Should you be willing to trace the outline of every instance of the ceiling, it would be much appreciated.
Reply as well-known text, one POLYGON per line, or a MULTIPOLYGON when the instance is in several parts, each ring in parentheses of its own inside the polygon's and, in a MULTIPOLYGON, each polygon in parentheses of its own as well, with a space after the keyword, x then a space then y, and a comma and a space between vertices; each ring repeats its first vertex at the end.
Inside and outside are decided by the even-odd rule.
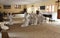
POLYGON ((42 2, 51 1, 49 0, 0 0, 0 4, 26 4, 37 3, 42 2))

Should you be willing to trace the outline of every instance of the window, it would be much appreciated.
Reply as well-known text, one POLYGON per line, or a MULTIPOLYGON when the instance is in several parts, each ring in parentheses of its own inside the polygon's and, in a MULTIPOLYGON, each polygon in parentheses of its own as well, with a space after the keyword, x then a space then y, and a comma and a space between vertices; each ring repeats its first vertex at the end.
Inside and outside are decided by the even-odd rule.
POLYGON ((17 9, 21 9, 21 5, 15 5, 16 10, 17 9))
POLYGON ((49 5, 47 6, 46 7, 46 12, 54 12, 54 5, 49 5))

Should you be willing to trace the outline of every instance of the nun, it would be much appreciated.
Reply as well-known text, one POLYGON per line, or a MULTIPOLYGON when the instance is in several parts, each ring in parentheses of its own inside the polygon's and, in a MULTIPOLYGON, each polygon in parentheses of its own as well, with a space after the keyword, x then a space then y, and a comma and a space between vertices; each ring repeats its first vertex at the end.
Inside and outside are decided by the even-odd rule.
POLYGON ((39 13, 38 16, 38 24, 42 24, 45 18, 42 13, 39 13))
POLYGON ((9 25, 13 25, 13 17, 12 13, 9 13, 8 18, 9 16, 9 25))
POLYGON ((30 14, 28 13, 26 13, 24 20, 25 18, 25 20, 23 24, 22 23, 21 27, 25 27, 29 26, 30 20, 30 14))

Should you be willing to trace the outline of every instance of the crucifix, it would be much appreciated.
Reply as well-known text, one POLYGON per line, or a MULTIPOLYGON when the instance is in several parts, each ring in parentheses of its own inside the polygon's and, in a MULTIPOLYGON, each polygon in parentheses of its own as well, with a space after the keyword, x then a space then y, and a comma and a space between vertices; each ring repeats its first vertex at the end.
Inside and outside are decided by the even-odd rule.
POLYGON ((57 15, 58 13, 57 18, 60 19, 60 10, 59 6, 60 0, 57 0, 56 3, 58 4, 57 9, 57 15))
POLYGON ((56 3, 58 3, 58 7, 56 8, 59 8, 59 4, 60 0, 57 0, 56 3))

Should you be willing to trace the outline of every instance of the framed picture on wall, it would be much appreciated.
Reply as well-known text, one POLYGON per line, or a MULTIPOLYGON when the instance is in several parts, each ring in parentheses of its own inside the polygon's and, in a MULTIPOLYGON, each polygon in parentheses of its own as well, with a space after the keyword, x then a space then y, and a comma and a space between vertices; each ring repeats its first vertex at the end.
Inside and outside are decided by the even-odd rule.
POLYGON ((3 8, 6 9, 11 9, 11 5, 3 5, 3 8))
POLYGON ((21 9, 21 5, 15 5, 15 9, 21 9))
POLYGON ((45 10, 45 6, 40 6, 40 10, 45 10))

